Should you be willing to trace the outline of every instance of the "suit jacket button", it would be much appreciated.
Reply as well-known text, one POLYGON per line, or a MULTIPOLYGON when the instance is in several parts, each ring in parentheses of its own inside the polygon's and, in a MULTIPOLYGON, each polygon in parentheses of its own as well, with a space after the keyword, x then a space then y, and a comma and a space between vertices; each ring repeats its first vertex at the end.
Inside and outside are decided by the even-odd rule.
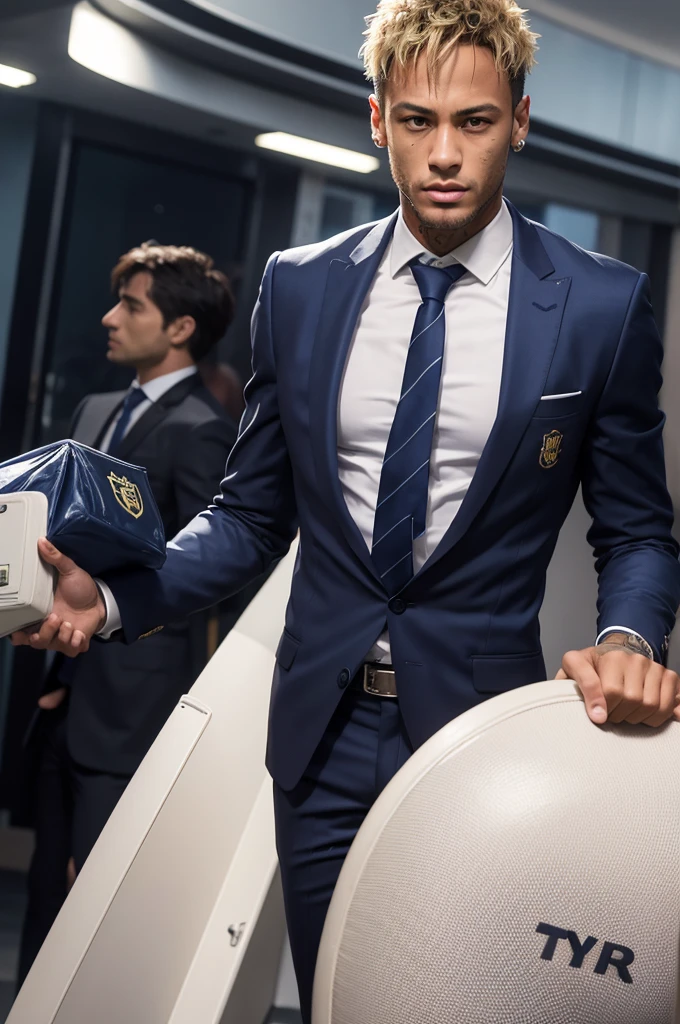
POLYGON ((396 597, 391 599, 388 605, 389 610, 396 614, 401 614, 405 611, 407 606, 405 601, 398 597, 396 597))
POLYGON ((351 675, 350 671, 345 667, 339 674, 337 678, 337 685, 342 689, 346 687, 350 681, 351 675))

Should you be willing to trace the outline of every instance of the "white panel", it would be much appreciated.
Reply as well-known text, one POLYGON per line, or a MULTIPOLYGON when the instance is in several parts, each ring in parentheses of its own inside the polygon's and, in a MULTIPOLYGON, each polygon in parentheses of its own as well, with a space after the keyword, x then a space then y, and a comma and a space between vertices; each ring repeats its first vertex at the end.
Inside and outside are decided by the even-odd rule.
MULTIPOLYGON (((83 868, 39 954, 8 1018, 14 1024, 45 1024, 56 1020, 72 987, 82 1000, 83 1016, 78 1011, 71 1016, 69 1024, 84 1024, 84 1020, 106 1020, 104 1008, 96 1002, 97 994, 92 992, 92 977, 88 970, 80 971, 134 862, 137 853, 145 841, 210 718, 209 714, 194 707, 183 707, 181 703, 173 713, 143 763, 142 767, 119 803, 83 868)), ((153 921, 140 915, 138 920, 130 921, 128 936, 117 957, 104 966, 99 996, 110 999, 114 993, 104 991, 117 977, 116 968, 138 952, 142 959, 149 946, 135 947, 133 936, 143 940, 144 925, 153 927, 153 921)), ((124 985, 119 996, 124 1000, 130 996, 124 985)), ((107 1012, 114 1010, 109 1001, 107 1012)))
MULTIPOLYGON (((232 863, 215 903, 192 964, 167 1024, 212 1024, 216 1021, 215 1008, 221 1008, 225 992, 233 985, 248 946, 241 936, 258 918, 278 871, 275 843, 271 780, 267 777, 263 781, 232 863)), ((276 956, 280 951, 284 928, 281 918, 276 929, 279 938, 276 956)), ((261 988, 265 978, 252 977, 252 986, 261 988)), ((272 993, 268 993, 267 1003, 271 1003, 272 993)), ((267 1004, 263 1008, 265 1015, 269 1008, 267 1004)))
POLYGON ((294 547, 261 589, 186 697, 173 712, 112 814, 52 928, 15 1003, 9 1021, 14 1024, 167 1024, 170 1020, 194 1024, 237 1024, 229 1014, 232 985, 252 945, 262 951, 256 975, 248 968, 253 983, 237 985, 238 1024, 262 1024, 261 999, 273 999, 284 929, 281 903, 278 893, 271 785, 264 763, 268 703, 276 644, 282 628, 295 554, 294 547), (269 903, 267 935, 257 934, 258 917, 265 903, 269 903))

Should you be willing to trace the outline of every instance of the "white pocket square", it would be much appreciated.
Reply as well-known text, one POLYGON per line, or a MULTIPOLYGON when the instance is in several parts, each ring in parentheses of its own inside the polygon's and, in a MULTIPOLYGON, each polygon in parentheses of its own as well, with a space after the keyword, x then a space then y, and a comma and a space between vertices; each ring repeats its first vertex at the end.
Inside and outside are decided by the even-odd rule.
POLYGON ((582 394, 582 391, 577 391, 575 392, 549 395, 545 395, 541 397, 541 401, 561 399, 567 399, 565 398, 575 397, 582 394))

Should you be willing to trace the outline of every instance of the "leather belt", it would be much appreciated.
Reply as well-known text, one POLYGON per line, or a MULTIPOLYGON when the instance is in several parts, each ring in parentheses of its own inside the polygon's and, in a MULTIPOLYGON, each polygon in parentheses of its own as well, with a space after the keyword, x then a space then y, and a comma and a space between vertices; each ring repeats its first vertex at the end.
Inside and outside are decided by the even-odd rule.
POLYGON ((397 698, 396 675, 394 669, 375 663, 365 663, 357 674, 356 681, 357 688, 371 695, 390 698, 397 698))

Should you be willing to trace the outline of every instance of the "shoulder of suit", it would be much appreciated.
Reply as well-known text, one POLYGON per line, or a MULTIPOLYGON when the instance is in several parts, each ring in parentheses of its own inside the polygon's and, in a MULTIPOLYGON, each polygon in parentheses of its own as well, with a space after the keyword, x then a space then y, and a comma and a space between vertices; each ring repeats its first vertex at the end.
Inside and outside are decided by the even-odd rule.
POLYGON ((107 415, 115 409, 124 399, 126 391, 117 391, 113 392, 93 393, 83 398, 74 411, 71 423, 72 429, 81 423, 84 414, 107 415))
POLYGON ((223 422, 229 425, 233 425, 231 419, 220 404, 202 382, 197 382, 195 387, 190 390, 172 409, 170 413, 171 418, 179 421, 188 426, 195 427, 211 422, 223 422))
POLYGON ((579 273, 601 275, 603 279, 607 278, 617 280, 622 284, 635 285, 640 277, 640 271, 625 263, 600 253, 588 251, 565 237, 538 223, 531 222, 538 231, 542 242, 549 256, 554 259, 559 273, 579 273), (565 263, 572 265, 565 267, 565 263))
MULTIPOLYGON (((341 258, 349 255, 369 232, 382 221, 374 221, 337 234, 328 239, 318 242, 285 250, 279 253, 277 260, 277 264, 300 266, 320 260, 327 262, 328 257, 331 253, 334 257, 341 258)), ((387 226, 388 218, 384 222, 387 226)))
POLYGON ((101 404, 114 405, 118 402, 122 401, 127 393, 127 390, 122 390, 111 392, 93 393, 86 396, 80 404, 83 408, 89 404, 101 404))

